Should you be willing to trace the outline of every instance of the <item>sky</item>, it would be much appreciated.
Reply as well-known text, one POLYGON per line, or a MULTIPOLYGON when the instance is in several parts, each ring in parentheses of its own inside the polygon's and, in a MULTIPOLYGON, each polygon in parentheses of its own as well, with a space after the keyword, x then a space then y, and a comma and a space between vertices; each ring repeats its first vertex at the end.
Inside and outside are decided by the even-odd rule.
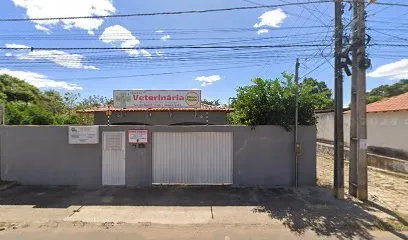
MULTIPOLYGON (((45 90, 54 89, 62 92, 71 91, 79 92, 81 96, 100 95, 112 98, 113 90, 142 89, 150 90, 173 89, 181 90, 201 89, 203 98, 212 100, 218 99, 227 104, 229 97, 234 97, 237 87, 251 84, 251 79, 258 77, 273 79, 280 77, 282 72, 294 73, 296 57, 300 59, 300 78, 312 77, 325 82, 332 89, 334 84, 333 55, 332 49, 333 40, 333 3, 316 3, 306 5, 284 6, 246 10, 188 14, 88 19, 13 21, 0 21, 0 46, 7 49, 0 50, 0 74, 7 73, 45 90), (287 45, 291 47, 230 49, 169 49, 165 47, 196 46, 231 46, 235 45, 287 45), (65 50, 54 49, 40 50, 35 48, 129 48, 133 49, 65 50), (17 51, 11 48, 24 48, 17 51)), ((3 0, 0 4, 0 19, 59 17, 165 12, 282 4, 296 0, 210 0, 202 1, 180 0, 158 0, 140 1, 118 0, 3 0)), ((408 7, 387 6, 371 4, 367 8, 367 32, 371 39, 367 52, 373 66, 367 70, 367 91, 383 84, 392 84, 403 78, 408 78, 408 26, 408 7)), ((344 102, 346 106, 350 101, 350 77, 344 76, 344 102)), ((346 32, 350 34, 350 12, 346 4, 344 19, 346 32)), ((384 0, 380 2, 396 2, 384 0)))

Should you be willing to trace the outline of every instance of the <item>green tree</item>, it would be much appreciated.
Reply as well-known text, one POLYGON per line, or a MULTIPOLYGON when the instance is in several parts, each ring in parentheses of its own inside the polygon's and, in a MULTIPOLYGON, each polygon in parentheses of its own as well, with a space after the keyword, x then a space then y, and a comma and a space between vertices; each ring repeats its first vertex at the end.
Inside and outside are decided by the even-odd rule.
POLYGON ((35 102, 38 98, 41 93, 39 89, 23 81, 8 75, 4 74, 0 76, 0 100, 7 102, 18 101, 31 102, 35 102))
POLYGON ((71 95, 70 97, 76 100, 74 101, 72 99, 67 102, 74 102, 71 117, 68 123, 66 124, 73 124, 73 123, 86 125, 87 124, 93 124, 94 120, 94 115, 91 113, 83 113, 79 114, 75 111, 100 106, 102 105, 113 104, 113 99, 111 99, 101 96, 97 95, 93 95, 83 99, 79 101, 80 96, 79 94, 75 96, 71 95))
POLYGON ((214 106, 219 106, 221 105, 220 100, 221 99, 213 100, 209 100, 205 99, 200 102, 203 104, 214 106))
POLYGON ((378 87, 373 89, 369 92, 367 94, 367 104, 372 103, 380 100, 384 98, 387 98, 399 95, 408 92, 408 79, 403 79, 398 82, 394 84, 390 85, 381 85, 378 87))
POLYGON ((87 108, 94 107, 102 105, 105 105, 113 103, 113 99, 110 99, 103 96, 96 95, 92 95, 87 98, 85 98, 78 102, 77 105, 78 108, 87 108))
POLYGON ((104 97, 95 95, 81 100, 79 93, 73 93, 69 92, 62 95, 58 92, 53 90, 41 91, 37 88, 23 81, 8 75, 0 75, 0 103, 6 102, 6 123, 13 125, 42 125, 75 124, 93 124, 93 114, 78 114, 76 110, 92 107, 109 103, 111 100, 104 97))
POLYGON ((332 97, 332 93, 331 89, 329 89, 324 81, 320 81, 320 82, 315 79, 311 78, 305 78, 300 85, 301 89, 303 87, 311 87, 313 95, 312 96, 314 100, 314 105, 316 109, 333 109, 334 107, 334 101, 332 97))
MULTIPOLYGON (((295 101, 295 92, 296 86, 294 82, 294 77, 292 74, 282 73, 282 79, 268 80, 264 80, 260 78, 252 79, 253 85, 241 87, 237 88, 237 97, 234 103, 235 112, 231 114, 232 122, 236 124, 253 125, 280 125, 288 129, 290 125, 294 125, 295 101)), ((299 124, 304 125, 312 125, 316 123, 314 111, 318 108, 332 106, 331 92, 325 85, 313 79, 305 79, 302 84, 299 84, 299 124)))
POLYGON ((23 81, 11 76, 3 74, 5 75, 0 75, 0 101, 6 103, 6 122, 9 124, 13 124, 17 125, 26 124, 46 125, 47 124, 59 124, 55 115, 60 110, 56 108, 64 107, 60 103, 56 103, 54 98, 58 97, 58 93, 50 92, 43 93, 37 88, 23 81))
POLYGON ((44 108, 38 105, 21 101, 13 101, 15 102, 10 102, 6 104, 6 122, 11 125, 43 125, 58 124, 55 117, 52 113, 48 111, 44 108))

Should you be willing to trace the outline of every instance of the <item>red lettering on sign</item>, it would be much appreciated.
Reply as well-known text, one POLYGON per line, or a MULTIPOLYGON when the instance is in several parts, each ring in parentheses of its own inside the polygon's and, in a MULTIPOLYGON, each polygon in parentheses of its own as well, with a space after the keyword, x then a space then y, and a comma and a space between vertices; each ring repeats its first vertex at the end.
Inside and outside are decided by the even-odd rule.
POLYGON ((148 95, 141 96, 137 94, 133 95, 133 100, 140 101, 184 101, 185 99, 185 97, 181 95, 168 95, 166 96, 162 95, 158 95, 154 96, 148 95))

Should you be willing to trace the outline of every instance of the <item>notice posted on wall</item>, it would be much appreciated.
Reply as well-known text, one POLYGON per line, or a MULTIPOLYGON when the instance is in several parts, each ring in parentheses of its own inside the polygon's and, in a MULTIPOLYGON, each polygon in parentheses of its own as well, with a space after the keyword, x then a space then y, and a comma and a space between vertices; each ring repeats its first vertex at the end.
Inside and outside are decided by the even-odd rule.
POLYGON ((69 126, 69 144, 98 144, 99 142, 99 127, 97 126, 69 126))
POLYGON ((140 129, 138 130, 129 130, 128 133, 128 142, 131 144, 147 144, 148 142, 148 130, 144 130, 140 129))

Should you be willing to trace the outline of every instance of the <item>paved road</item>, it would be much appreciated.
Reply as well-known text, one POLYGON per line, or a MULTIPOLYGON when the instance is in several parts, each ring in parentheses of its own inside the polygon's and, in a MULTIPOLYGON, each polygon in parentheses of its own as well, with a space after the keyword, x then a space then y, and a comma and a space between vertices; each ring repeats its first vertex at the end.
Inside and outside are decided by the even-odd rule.
MULTIPOLYGON (((306 231, 300 235, 289 231, 282 225, 271 226, 231 225, 207 225, 169 226, 157 225, 159 226, 137 226, 127 225, 125 226, 106 227, 102 226, 86 226, 68 227, 29 229, 16 230, 4 232, 0 232, 0 239, 5 240, 56 240, 73 240, 71 239, 79 240, 83 239, 92 240, 107 240, 116 239, 125 240, 176 239, 181 240, 190 239, 199 240, 203 239, 226 240, 246 240, 251 239, 255 240, 272 239, 285 239, 289 240, 296 239, 337 239, 337 236, 323 237, 312 231, 306 231)), ((371 232, 371 236, 364 239, 379 239, 390 240, 398 239, 398 237, 388 232, 371 232)), ((363 239, 358 236, 351 239, 363 239)))
POLYGON ((406 221, 386 209, 373 205, 366 205, 350 200, 341 201, 334 199, 328 190, 320 188, 278 189, 240 189, 218 188, 157 188, 147 189, 113 188, 81 189, 66 187, 39 187, 21 186, 0 192, 0 239, 81 239, 233 239, 320 239, 370 239, 374 238, 385 239, 408 239, 398 232, 406 221), (373 232, 372 229, 388 229, 383 232, 373 232))

